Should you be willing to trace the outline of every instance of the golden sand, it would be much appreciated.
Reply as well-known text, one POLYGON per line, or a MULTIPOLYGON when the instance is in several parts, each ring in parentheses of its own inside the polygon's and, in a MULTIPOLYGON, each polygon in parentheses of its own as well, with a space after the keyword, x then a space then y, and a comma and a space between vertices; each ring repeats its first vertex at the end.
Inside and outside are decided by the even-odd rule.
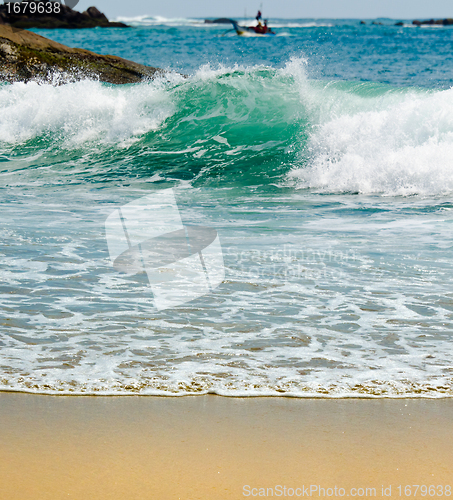
POLYGON ((382 495, 392 485, 391 498, 436 498, 445 497, 445 485, 453 486, 453 400, 310 400, 282 398, 225 398, 214 396, 171 398, 145 397, 59 397, 0 393, 0 500, 48 500, 73 498, 78 500, 131 499, 227 499, 266 498, 305 498, 312 487, 312 498, 390 498, 382 495), (405 485, 411 485, 411 496, 404 496, 405 485), (416 493, 413 485, 426 486, 416 493))

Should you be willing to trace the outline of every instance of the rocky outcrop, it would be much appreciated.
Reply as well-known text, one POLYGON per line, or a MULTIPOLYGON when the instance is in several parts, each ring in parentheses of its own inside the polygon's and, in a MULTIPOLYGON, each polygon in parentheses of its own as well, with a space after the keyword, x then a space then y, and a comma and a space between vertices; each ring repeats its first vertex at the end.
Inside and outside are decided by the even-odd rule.
POLYGON ((16 6, 16 13, 13 7, 6 4, 0 4, 0 24, 9 24, 14 27, 26 29, 31 28, 43 28, 47 29, 60 28, 67 28, 72 29, 102 27, 128 27, 127 25, 117 22, 110 22, 104 14, 99 11, 96 7, 91 7, 82 13, 74 10, 61 2, 58 6, 51 4, 50 0, 30 0, 25 7, 24 1, 20 6, 16 6))
POLYGON ((205 19, 204 23, 205 22, 207 24, 231 24, 233 21, 229 18, 218 18, 213 20, 205 19))
POLYGON ((32 80, 62 82, 78 80, 86 78, 93 78, 105 82, 118 84, 135 83, 147 78, 152 78, 164 72, 158 69, 146 66, 111 55, 100 55, 86 50, 68 47, 29 31, 17 29, 4 24, 0 28, 0 81, 16 82, 21 81, 26 82, 32 80))
POLYGON ((415 20, 414 20, 412 24, 415 25, 419 26, 424 25, 445 25, 443 26, 453 25, 453 19, 451 18, 447 18, 445 19, 436 20, 432 19, 423 21, 415 20))

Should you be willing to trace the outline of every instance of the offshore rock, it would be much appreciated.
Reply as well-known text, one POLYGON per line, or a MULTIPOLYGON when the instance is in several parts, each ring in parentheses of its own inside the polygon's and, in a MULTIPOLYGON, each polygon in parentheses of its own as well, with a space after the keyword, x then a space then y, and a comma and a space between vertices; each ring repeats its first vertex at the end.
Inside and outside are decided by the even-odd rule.
POLYGON ((453 19, 451 18, 445 18, 447 19, 443 19, 435 20, 433 19, 421 21, 417 20, 413 20, 412 24, 417 26, 426 25, 445 25, 443 26, 453 25, 453 19))
POLYGON ((232 22, 232 20, 228 18, 218 18, 213 20, 205 19, 204 23, 205 22, 207 24, 231 24, 232 22))
POLYGON ((106 27, 128 27, 127 25, 117 22, 110 22, 104 14, 99 11, 96 7, 90 7, 85 12, 81 13, 60 2, 58 10, 53 8, 49 9, 43 7, 51 4, 48 0, 30 0, 26 7, 23 2, 19 13, 14 13, 13 7, 6 4, 0 4, 0 24, 9 24, 14 27, 26 29, 31 28, 41 28, 45 29, 62 28, 76 29, 83 28, 106 27), (45 11, 43 14, 39 13, 38 4, 41 4, 41 9, 45 11))
POLYGON ((30 81, 62 83, 89 78, 97 79, 104 82, 119 84, 135 83, 164 74, 163 71, 156 68, 146 66, 111 55, 101 55, 82 49, 68 47, 34 33, 2 24, 0 28, 0 82, 25 82, 30 81))

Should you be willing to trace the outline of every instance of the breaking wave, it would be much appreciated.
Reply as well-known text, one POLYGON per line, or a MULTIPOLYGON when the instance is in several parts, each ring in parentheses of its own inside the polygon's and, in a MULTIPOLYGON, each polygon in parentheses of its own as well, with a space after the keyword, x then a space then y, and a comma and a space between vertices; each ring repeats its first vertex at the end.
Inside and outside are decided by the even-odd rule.
POLYGON ((323 192, 348 193, 354 192, 390 195, 442 195, 453 191, 453 90, 433 91, 411 88, 393 88, 383 84, 309 80, 303 60, 293 60, 280 69, 265 67, 202 68, 188 78, 173 74, 156 81, 120 87, 87 80, 60 86, 21 83, 0 86, 0 153, 8 157, 19 143, 28 151, 45 149, 62 157, 75 149, 82 149, 86 157, 92 159, 101 151, 103 156, 102 168, 114 153, 115 162, 138 175, 168 175, 196 182, 254 184, 278 183, 323 192))

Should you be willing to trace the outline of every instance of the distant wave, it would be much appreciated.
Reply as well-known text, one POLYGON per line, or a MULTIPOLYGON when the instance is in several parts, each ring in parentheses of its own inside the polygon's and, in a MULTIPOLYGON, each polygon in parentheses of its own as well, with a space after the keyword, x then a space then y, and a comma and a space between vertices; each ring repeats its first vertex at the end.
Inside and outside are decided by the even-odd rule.
MULTIPOLYGON (((144 15, 140 16, 130 17, 121 16, 116 18, 115 21, 122 22, 130 25, 137 26, 144 26, 161 25, 174 26, 195 25, 193 24, 201 25, 205 26, 204 20, 192 18, 168 18, 160 16, 155 16, 144 15)), ((211 26, 208 23, 207 26, 211 26)))
MULTIPOLYGON (((205 27, 223 27, 221 25, 205 23, 203 18, 167 18, 162 16, 158 16, 140 15, 142 16, 129 17, 121 16, 114 19, 117 21, 136 26, 146 26, 161 25, 172 26, 197 25, 205 27)), ((325 27, 331 27, 335 25, 329 21, 311 20, 270 19, 269 24, 275 28, 302 28, 325 27)), ((233 18, 238 20, 242 25, 252 25, 256 23, 255 18, 250 18, 234 17, 233 18)))

